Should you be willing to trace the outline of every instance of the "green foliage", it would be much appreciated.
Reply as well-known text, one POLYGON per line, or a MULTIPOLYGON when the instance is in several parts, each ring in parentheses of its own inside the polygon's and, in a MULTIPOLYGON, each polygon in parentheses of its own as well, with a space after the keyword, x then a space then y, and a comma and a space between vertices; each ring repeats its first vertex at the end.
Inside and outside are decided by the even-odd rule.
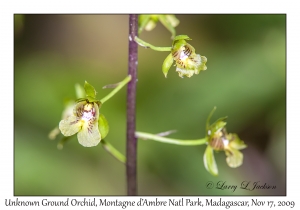
POLYGON ((218 175, 218 170, 216 162, 214 156, 213 152, 213 148, 209 146, 207 146, 205 152, 204 151, 204 156, 203 161, 204 159, 204 165, 207 171, 213 175, 216 176, 218 175))
POLYGON ((109 131, 109 127, 107 119, 106 119, 102 113, 100 113, 98 123, 99 129, 101 136, 102 139, 104 139, 107 135, 109 131))
POLYGON ((224 120, 228 119, 226 118, 228 117, 224 117, 220 118, 214 122, 214 123, 210 125, 207 131, 207 134, 209 130, 211 132, 209 133, 214 133, 224 128, 227 123, 224 120))
POLYGON ((193 40, 186 35, 178 35, 174 38, 173 43, 174 46, 174 42, 178 41, 191 40, 193 40))
POLYGON ((86 81, 85 82, 84 87, 86 94, 87 97, 94 98, 96 97, 96 92, 95 88, 86 81))
POLYGON ((165 76, 166 78, 168 73, 168 72, 174 61, 173 62, 173 57, 171 52, 166 58, 163 63, 162 67, 162 71, 165 76))
POLYGON ((86 99, 90 102, 97 102, 99 101, 95 98, 91 96, 87 96, 86 99))

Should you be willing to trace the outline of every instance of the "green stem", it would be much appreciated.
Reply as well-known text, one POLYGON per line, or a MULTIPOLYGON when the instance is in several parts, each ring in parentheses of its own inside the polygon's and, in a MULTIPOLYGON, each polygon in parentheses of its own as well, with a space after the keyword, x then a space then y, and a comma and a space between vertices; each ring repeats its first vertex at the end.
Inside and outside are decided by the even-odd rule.
POLYGON ((126 163, 126 159, 124 155, 123 155, 109 143, 103 139, 100 141, 102 144, 102 145, 107 152, 108 152, 118 160, 123 163, 125 164, 126 163))
POLYGON ((119 83, 118 83, 117 87, 106 96, 100 100, 101 104, 105 103, 108 100, 114 95, 123 87, 131 80, 131 75, 128 75, 124 80, 119 83))
POLYGON ((172 47, 157 47, 150 44, 144 41, 137 37, 135 37, 135 39, 136 43, 137 43, 141 46, 143 47, 150 48, 153 50, 158 51, 171 51, 172 47))
POLYGON ((142 139, 149 140, 160 141, 158 142, 173 144, 187 146, 201 145, 206 144, 207 140, 207 138, 206 137, 201 139, 188 140, 184 140, 178 139, 168 138, 160 136, 153 134, 141 132, 135 132, 136 137, 142 139))

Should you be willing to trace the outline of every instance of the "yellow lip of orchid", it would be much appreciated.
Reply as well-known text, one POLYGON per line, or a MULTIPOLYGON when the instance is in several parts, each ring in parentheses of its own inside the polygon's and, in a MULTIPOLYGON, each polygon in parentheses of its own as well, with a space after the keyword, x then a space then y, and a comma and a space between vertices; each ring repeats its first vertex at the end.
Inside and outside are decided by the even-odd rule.
POLYGON ((97 103, 93 102, 92 103, 85 101, 81 101, 76 104, 73 110, 73 114, 69 116, 65 119, 61 120, 59 124, 59 128, 61 132, 64 136, 69 136, 73 135, 77 133, 78 140, 80 144, 86 147, 90 147, 98 145, 101 139, 101 135, 98 127, 99 109, 97 103))

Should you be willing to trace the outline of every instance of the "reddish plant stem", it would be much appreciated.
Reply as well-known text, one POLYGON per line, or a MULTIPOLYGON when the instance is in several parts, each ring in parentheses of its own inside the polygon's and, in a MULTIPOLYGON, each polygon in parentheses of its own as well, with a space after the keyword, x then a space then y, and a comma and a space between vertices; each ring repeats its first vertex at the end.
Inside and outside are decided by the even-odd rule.
POLYGON ((130 82, 128 83, 127 90, 127 134, 126 153, 126 157, 127 161, 126 163, 127 185, 127 195, 137 195, 137 175, 136 171, 137 155, 137 138, 135 137, 136 121, 135 123, 136 117, 136 88, 137 76, 138 46, 134 39, 135 36, 138 36, 138 15, 129 15, 129 46, 128 69, 128 74, 132 77, 130 82))

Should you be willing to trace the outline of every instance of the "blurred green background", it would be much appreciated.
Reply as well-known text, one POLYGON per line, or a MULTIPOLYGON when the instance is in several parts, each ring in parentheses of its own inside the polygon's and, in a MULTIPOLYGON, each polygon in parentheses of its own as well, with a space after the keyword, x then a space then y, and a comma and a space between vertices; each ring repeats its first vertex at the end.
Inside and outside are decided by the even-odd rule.
MULTIPOLYGON (((244 152, 244 164, 235 170, 227 166, 224 152, 214 153, 219 169, 219 177, 214 177, 205 170, 203 160, 205 146, 187 147, 140 140, 138 144, 138 195, 286 195, 286 15, 176 15, 180 22, 176 30, 178 34, 186 34, 193 39, 189 43, 196 48, 196 52, 207 57, 207 70, 191 78, 180 79, 175 71, 175 67, 171 67, 167 79, 162 75, 161 66, 168 52, 157 52, 139 47, 137 99, 137 130, 152 133, 156 133, 176 129, 178 132, 169 136, 174 138, 195 139, 205 137, 205 120, 213 107, 218 106, 212 120, 228 115, 227 130, 238 134, 248 146, 244 152), (238 189, 243 181, 257 182, 277 187, 271 190, 264 189, 251 191, 238 189), (210 180, 214 183, 226 181, 226 185, 238 185, 237 190, 206 189, 206 185, 210 180)), ((84 84, 85 79, 97 89, 99 99, 111 91, 101 89, 104 85, 119 82, 127 75, 128 43, 128 15, 14 15, 14 195, 126 195, 126 187, 125 166, 116 160, 99 145, 91 148, 85 148, 80 145, 75 137, 65 145, 63 150, 57 150, 58 139, 53 141, 48 139, 48 134, 60 121, 65 99, 75 97, 74 83, 84 84)), ((100 108, 109 122, 111 130, 106 139, 125 154, 126 110, 126 87, 100 108)), ((141 38, 156 46, 171 46, 170 34, 159 22, 152 32, 142 31, 141 38)))

